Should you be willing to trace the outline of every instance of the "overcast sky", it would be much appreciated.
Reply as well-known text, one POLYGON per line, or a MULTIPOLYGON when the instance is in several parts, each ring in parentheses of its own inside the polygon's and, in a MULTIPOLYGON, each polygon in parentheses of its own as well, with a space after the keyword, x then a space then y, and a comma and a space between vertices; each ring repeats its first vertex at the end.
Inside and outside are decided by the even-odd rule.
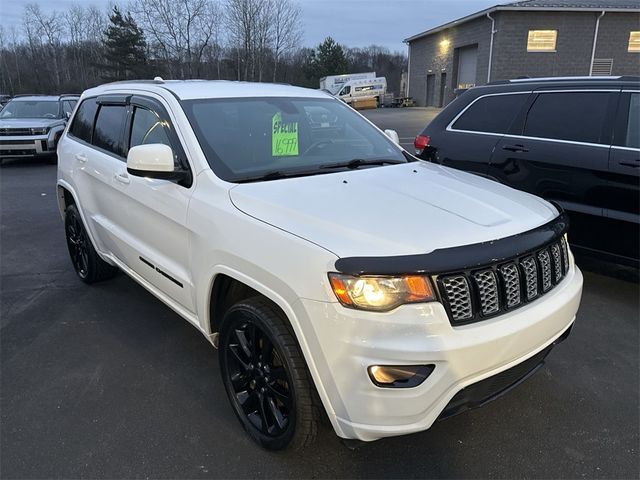
MULTIPOLYGON (((327 36, 331 36, 339 42, 348 46, 365 46, 373 44, 383 45, 393 50, 406 50, 401 40, 414 34, 499 3, 505 3, 505 0, 297 0, 302 8, 302 19, 304 31, 304 45, 309 46, 317 45, 327 36)), ((105 8, 114 0, 0 0, 0 23, 6 28, 13 25, 20 26, 24 6, 29 3, 39 3, 43 11, 64 10, 74 3, 92 4, 105 8)))

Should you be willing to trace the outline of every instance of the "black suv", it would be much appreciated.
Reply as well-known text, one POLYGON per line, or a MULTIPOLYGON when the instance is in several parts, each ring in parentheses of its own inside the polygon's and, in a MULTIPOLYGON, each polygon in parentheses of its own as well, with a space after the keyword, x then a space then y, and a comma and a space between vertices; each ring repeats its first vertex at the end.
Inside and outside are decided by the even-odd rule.
POLYGON ((524 79, 496 82, 466 91, 444 109, 415 139, 416 155, 423 159, 475 173, 556 202, 569 212, 572 225, 569 235, 572 244, 582 250, 593 251, 611 260, 638 266, 640 218, 640 77, 587 77, 524 79))

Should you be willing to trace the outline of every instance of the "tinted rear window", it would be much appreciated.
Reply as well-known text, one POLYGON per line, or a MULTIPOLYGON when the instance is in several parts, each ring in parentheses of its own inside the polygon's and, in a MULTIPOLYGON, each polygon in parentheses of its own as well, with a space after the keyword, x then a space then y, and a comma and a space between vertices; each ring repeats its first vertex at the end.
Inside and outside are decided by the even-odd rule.
POLYGON ((524 130, 524 136, 566 140, 590 143, 610 143, 605 141, 603 129, 609 101, 611 94, 607 92, 565 92, 561 93, 545 93, 538 96, 528 113, 524 130))
POLYGON ((93 144, 98 147, 116 154, 120 156, 124 156, 124 150, 122 136, 123 128, 126 118, 126 110, 125 106, 102 105, 99 110, 96 121, 95 130, 93 138, 93 144))
POLYGON ((516 116, 520 111, 529 96, 528 92, 521 94, 513 94, 489 96, 481 98, 472 104, 453 125, 453 129, 479 132, 500 133, 507 133, 516 116))
POLYGON ((86 142, 90 143, 92 134, 94 120, 97 108, 96 98, 89 98, 82 102, 75 116, 69 131, 71 135, 86 142))

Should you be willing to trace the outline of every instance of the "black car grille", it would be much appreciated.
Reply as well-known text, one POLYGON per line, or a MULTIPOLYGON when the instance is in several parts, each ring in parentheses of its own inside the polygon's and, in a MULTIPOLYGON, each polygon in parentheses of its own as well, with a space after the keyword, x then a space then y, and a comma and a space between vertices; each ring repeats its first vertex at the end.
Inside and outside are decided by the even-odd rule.
POLYGON ((564 278, 569 268, 568 250, 565 239, 562 237, 545 247, 502 263, 486 266, 480 269, 453 274, 438 275, 437 280, 438 289, 453 326, 479 321, 517 308, 540 297, 548 292, 564 278))
POLYGON ((31 129, 27 128, 0 128, 0 136, 17 136, 32 135, 31 129))

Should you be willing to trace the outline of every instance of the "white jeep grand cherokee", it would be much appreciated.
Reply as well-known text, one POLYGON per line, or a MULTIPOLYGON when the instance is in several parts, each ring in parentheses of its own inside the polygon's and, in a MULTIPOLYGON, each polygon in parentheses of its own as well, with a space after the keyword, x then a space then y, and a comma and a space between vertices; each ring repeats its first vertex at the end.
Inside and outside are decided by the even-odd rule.
POLYGON ((248 433, 266 449, 306 446, 313 438, 323 409, 340 438, 367 440, 425 430, 436 421, 495 398, 537 369, 553 345, 565 338, 573 324, 581 296, 582 276, 566 247, 567 216, 544 200, 473 175, 417 160, 398 146, 395 132, 384 133, 345 104, 322 92, 288 86, 226 82, 160 80, 110 84, 86 91, 59 144, 58 196, 73 265, 80 278, 89 284, 110 277, 120 268, 201 331, 219 351, 221 375, 234 411, 248 433))

